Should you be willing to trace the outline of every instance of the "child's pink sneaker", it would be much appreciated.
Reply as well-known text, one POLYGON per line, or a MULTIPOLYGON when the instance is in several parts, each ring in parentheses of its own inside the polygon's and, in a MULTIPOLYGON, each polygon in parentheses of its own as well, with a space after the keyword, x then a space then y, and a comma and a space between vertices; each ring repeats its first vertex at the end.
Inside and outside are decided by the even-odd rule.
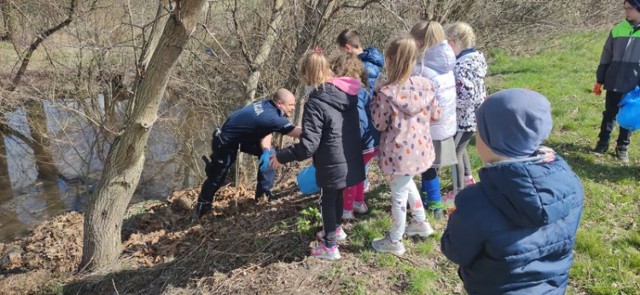
MULTIPOLYGON (((350 210, 343 210, 343 213, 341 218, 342 220, 351 221, 356 219, 355 214, 354 216, 354 211, 350 210)), ((355 210, 355 205, 354 208, 355 210)))
POLYGON ((334 246, 329 248, 326 247, 325 243, 321 242, 318 242, 317 245, 311 247, 311 255, 320 259, 329 260, 336 260, 341 258, 337 245, 334 246))
POLYGON ((363 214, 367 212, 368 210, 368 209, 367 205, 363 202, 354 202, 353 209, 354 212, 359 214, 363 214))
POLYGON ((457 194, 452 191, 451 191, 446 194, 446 195, 442 197, 442 203, 447 204, 453 204, 455 200, 456 195, 457 194))
MULTIPOLYGON (((341 226, 340 226, 336 228, 336 241, 345 241, 347 237, 347 235, 344 231, 341 226)), ((324 237, 325 235, 324 230, 322 230, 316 233, 316 238, 320 241, 324 242, 324 237)))

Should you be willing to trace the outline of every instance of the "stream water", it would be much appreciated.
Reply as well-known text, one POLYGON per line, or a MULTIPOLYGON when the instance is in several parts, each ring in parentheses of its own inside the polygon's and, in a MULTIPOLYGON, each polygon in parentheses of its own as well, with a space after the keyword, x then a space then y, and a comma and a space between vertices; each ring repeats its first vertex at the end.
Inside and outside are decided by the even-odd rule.
MULTIPOLYGON (((98 181, 110 145, 91 118, 85 115, 87 107, 71 100, 57 100, 3 114, 13 132, 0 134, 0 241, 8 241, 40 223, 62 213, 72 210, 81 211, 89 195, 98 181)), ((147 147, 145 164, 140 181, 132 202, 164 197, 173 191, 198 185, 197 181, 203 167, 199 156, 208 152, 211 129, 203 119, 196 118, 191 111, 179 105, 169 106, 165 104, 161 108, 158 120, 151 131, 147 147)), ((101 97, 93 109, 104 117, 101 97)))

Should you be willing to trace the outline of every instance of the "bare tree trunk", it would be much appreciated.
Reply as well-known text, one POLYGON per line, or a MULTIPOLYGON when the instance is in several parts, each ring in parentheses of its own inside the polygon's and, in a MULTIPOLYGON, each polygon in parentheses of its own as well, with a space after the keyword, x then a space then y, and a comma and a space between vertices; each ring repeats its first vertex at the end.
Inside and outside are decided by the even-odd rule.
POLYGON ((267 29, 265 38, 257 54, 250 65, 251 73, 245 88, 245 96, 247 99, 247 104, 255 100, 257 86, 260 79, 262 66, 267 60, 274 44, 279 35, 280 28, 282 23, 282 16, 284 9, 284 0, 274 0, 270 24, 267 29))
POLYGON ((169 15, 166 11, 169 7, 169 0, 160 0, 158 4, 158 8, 156 14, 156 20, 153 25, 150 33, 149 40, 146 45, 141 55, 141 66, 144 67, 149 63, 153 53, 154 53, 160 39, 162 33, 162 28, 164 28, 169 15))
POLYGON ((200 118, 197 115, 193 107, 189 107, 185 115, 184 122, 181 126, 183 131, 178 134, 182 139, 180 140, 181 144, 180 153, 182 169, 176 169, 175 179, 181 179, 180 188, 188 188, 191 184, 192 175, 196 175, 193 170, 200 166, 202 162, 198 158, 193 156, 197 154, 195 147, 195 138, 196 136, 194 130, 200 118))
MULTIPOLYGON (((11 197, 12 193, 12 186, 10 177, 8 164, 7 157, 7 152, 5 142, 5 138, 4 133, 0 130, 0 197, 5 196, 11 197)), ((5 201, 1 197, 0 202, 5 201)))
MULTIPOLYGON (((294 51, 294 57, 297 59, 301 58, 308 49, 313 46, 317 39, 325 27, 330 15, 335 13, 339 10, 334 9, 336 1, 334 0, 328 1, 318 1, 314 4, 306 5, 304 11, 304 24, 298 33, 296 47, 294 51)), ((297 62, 289 69, 289 78, 285 84, 287 89, 292 89, 298 98, 296 102, 296 108, 294 116, 294 125, 301 125, 303 107, 305 100, 303 97, 304 88, 300 86, 297 66, 297 62)))
MULTIPOLYGON (((249 64, 251 72, 245 87, 245 105, 249 104, 255 100, 258 85, 260 80, 262 67, 268 58, 275 42, 278 37, 282 22, 282 17, 284 9, 284 0, 273 0, 273 6, 269 25, 265 33, 264 41, 261 45, 256 56, 253 59, 247 51, 247 45, 241 44, 243 55, 249 64)), ((239 152, 236 162, 234 183, 236 187, 246 183, 248 162, 246 156, 239 152)), ((237 34, 241 34, 239 28, 239 24, 235 22, 237 34)), ((238 39, 243 41, 243 38, 238 39)), ((236 10, 233 11, 235 15, 236 10)))
POLYGON ((131 115, 125 123, 123 132, 116 139, 110 149, 100 182, 95 193, 91 195, 85 216, 83 257, 79 267, 92 270, 108 267, 117 260, 121 250, 121 228, 124 214, 139 181, 145 158, 144 153, 150 130, 157 119, 157 112, 172 71, 189 38, 195 27, 198 17, 204 8, 205 0, 181 0, 176 2, 175 8, 171 13, 157 46, 144 73, 137 82, 131 109, 131 115))
POLYGON ((13 35, 15 32, 15 24, 14 19, 12 13, 12 7, 10 2, 6 0, 0 0, 0 12, 2 15, 4 29, 4 33, 0 34, 0 40, 6 40, 14 42, 13 35))

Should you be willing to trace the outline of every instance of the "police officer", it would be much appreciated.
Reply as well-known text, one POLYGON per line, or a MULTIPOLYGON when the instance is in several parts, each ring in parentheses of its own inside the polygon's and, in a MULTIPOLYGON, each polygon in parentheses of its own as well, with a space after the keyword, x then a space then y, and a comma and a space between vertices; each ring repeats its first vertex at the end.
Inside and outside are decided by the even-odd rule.
POLYGON ((280 89, 273 94, 272 98, 258 101, 233 112, 221 127, 213 133, 211 161, 207 161, 205 169, 207 178, 202 185, 196 209, 198 218, 211 212, 214 196, 223 183, 230 168, 236 159, 238 148, 243 152, 259 157, 259 165, 255 198, 265 195, 271 200, 275 198, 271 191, 275 175, 275 170, 269 166, 271 147, 272 133, 276 132, 292 137, 299 138, 302 132, 301 128, 294 126, 286 117, 291 116, 295 108, 295 97, 291 92, 285 89, 280 89))

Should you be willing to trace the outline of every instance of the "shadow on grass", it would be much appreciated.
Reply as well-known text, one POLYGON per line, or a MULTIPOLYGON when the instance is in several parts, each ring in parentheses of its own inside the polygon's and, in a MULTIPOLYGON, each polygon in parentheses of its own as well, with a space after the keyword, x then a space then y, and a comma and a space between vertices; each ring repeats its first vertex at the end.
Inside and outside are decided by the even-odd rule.
POLYGON ((613 182, 628 181, 640 181, 640 167, 636 165, 624 166, 615 158, 612 152, 602 155, 598 155, 590 151, 591 147, 580 145, 573 143, 566 143, 554 141, 548 141, 547 145, 563 156, 570 165, 574 171, 580 178, 584 178, 592 180, 596 182, 605 181, 613 182), (598 158, 602 158, 602 161, 597 161, 598 158))

